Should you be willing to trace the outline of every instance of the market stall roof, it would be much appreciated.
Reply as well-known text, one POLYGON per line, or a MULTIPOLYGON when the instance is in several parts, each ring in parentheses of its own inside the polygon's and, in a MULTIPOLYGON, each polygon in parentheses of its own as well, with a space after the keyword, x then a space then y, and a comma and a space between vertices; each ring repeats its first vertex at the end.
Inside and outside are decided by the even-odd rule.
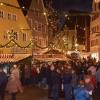
POLYGON ((36 58, 36 60, 43 61, 67 61, 69 59, 63 58, 36 58))
POLYGON ((32 55, 28 54, 0 54, 0 63, 7 63, 12 62, 16 62, 20 60, 24 59, 32 55))
POLYGON ((44 53, 45 54, 39 55, 34 55, 33 58, 34 59, 41 61, 67 61, 68 60, 65 55, 61 52, 60 52, 57 50, 49 50, 44 53))
POLYGON ((58 50, 56 50, 52 49, 54 50, 49 50, 44 53, 45 54, 64 54, 58 50))

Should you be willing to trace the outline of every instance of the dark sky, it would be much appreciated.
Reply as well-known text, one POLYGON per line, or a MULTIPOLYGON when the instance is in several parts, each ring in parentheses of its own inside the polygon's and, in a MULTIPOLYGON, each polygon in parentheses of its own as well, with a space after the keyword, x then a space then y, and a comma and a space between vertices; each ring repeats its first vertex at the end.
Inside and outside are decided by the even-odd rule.
MULTIPOLYGON (((64 11, 68 10, 72 10, 83 11, 91 11, 92 5, 92 0, 52 0, 53 2, 53 7, 58 10, 66 10, 64 11)), ((49 1, 51 0, 48 0, 49 1)), ((47 0, 46 0, 46 1, 47 1, 47 0)))
POLYGON ((93 0, 54 0, 54 4, 56 9, 67 10, 65 9, 69 10, 73 9, 72 10, 87 11, 91 11, 92 1, 93 0))
MULTIPOLYGON (((85 11, 91 11, 92 4, 92 0, 52 0, 53 2, 53 7, 58 10, 66 10, 64 11, 68 10, 72 10, 85 11)), ((25 6, 28 7, 29 7, 29 6, 31 2, 31 0, 18 0, 20 4, 25 6)), ((45 0, 43 1, 48 1, 48 2, 51 0, 45 0)))

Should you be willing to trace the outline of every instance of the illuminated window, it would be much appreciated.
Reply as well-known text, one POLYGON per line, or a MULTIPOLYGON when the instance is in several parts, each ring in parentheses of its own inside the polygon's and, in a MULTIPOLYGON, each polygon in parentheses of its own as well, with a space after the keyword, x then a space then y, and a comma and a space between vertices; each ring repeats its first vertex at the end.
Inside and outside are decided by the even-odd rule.
POLYGON ((96 58, 97 62, 99 59, 99 53, 97 52, 95 53, 93 53, 91 54, 92 58, 96 58))

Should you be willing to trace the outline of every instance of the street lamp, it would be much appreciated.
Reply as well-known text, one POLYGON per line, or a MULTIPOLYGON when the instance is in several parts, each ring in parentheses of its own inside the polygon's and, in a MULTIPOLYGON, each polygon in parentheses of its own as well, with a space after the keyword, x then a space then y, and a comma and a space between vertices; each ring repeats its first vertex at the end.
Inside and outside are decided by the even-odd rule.
POLYGON ((46 12, 45 12, 42 14, 46 15, 46 12))

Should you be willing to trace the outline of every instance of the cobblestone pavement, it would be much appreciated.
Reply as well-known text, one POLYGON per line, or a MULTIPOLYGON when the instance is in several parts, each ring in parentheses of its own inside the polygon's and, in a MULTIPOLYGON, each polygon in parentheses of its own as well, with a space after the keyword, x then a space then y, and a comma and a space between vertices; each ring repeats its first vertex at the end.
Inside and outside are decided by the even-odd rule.
MULTIPOLYGON (((47 97, 47 91, 36 87, 30 86, 31 87, 26 87, 24 88, 24 92, 22 94, 18 94, 17 96, 17 100, 49 100, 47 97)), ((100 100, 100 95, 97 94, 97 93, 93 93, 96 95, 94 95, 94 99, 92 100, 100 100)), ((11 96, 7 94, 6 93, 6 97, 5 100, 11 100, 11 96)), ((65 99, 61 99, 59 100, 63 100, 65 99)))

